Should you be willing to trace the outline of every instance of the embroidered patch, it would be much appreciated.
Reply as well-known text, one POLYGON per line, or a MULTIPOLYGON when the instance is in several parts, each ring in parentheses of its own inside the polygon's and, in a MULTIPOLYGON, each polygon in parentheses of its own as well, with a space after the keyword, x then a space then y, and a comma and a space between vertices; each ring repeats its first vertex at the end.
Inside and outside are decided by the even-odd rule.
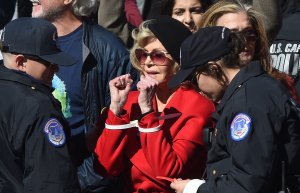
POLYGON ((251 119, 248 115, 241 113, 237 115, 236 115, 232 122, 230 127, 231 131, 231 136, 234 141, 240 141, 244 139, 246 137, 250 130, 251 119))
POLYGON ((50 118, 52 119, 49 119, 44 128, 44 132, 46 133, 47 138, 50 143, 56 147, 59 147, 65 144, 66 142, 66 137, 64 132, 63 127, 60 122, 56 119, 54 118, 50 118))

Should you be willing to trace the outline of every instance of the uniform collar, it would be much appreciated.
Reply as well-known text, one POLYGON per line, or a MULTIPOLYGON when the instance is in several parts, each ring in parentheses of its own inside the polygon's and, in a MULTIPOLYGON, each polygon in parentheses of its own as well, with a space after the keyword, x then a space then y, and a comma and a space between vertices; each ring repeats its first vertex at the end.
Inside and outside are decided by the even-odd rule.
POLYGON ((230 99, 238 89, 242 87, 243 84, 253 77, 255 77, 265 73, 264 69, 262 67, 260 62, 258 61, 253 61, 241 69, 233 79, 228 86, 225 92, 223 98, 222 96, 221 102, 217 107, 215 113, 211 116, 217 121, 222 112, 228 100, 230 100, 230 99))
POLYGON ((5 80, 17 82, 24 85, 40 90, 44 92, 51 93, 53 90, 53 88, 35 79, 29 75, 20 71, 8 69, 2 64, 0 64, 0 80, 5 80))

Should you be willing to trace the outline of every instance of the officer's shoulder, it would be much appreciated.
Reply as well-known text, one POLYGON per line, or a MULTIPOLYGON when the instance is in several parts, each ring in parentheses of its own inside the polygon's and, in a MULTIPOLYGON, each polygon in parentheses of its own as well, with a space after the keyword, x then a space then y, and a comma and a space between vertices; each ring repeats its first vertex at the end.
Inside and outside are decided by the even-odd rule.
POLYGON ((7 102, 7 107, 10 107, 10 113, 14 112, 18 118, 19 114, 21 116, 26 116, 26 120, 30 120, 35 119, 39 115, 40 107, 45 104, 41 103, 41 101, 37 98, 35 92, 36 94, 35 88, 31 88, 30 86, 17 83, 11 84, 11 82, 10 81, 6 87, 6 91, 3 95, 2 99, 5 99, 7 102))
POLYGON ((287 89, 281 83, 281 82, 267 75, 267 76, 260 77, 256 78, 252 81, 249 81, 247 93, 247 100, 250 101, 254 102, 258 105, 263 106, 270 105, 274 106, 274 101, 277 105, 276 106, 280 106, 280 104, 284 104, 284 102, 288 99, 287 97, 289 94, 287 89))
POLYGON ((253 92, 262 94, 263 95, 271 95, 275 93, 279 94, 279 93, 283 92, 284 88, 283 88, 281 83, 277 80, 270 76, 271 75, 266 74, 265 76, 259 76, 255 78, 251 79, 247 82, 247 85, 249 89, 253 90, 253 92))
POLYGON ((11 96, 11 99, 20 101, 22 103, 28 102, 33 103, 38 103, 36 102, 37 100, 36 93, 39 92, 35 86, 25 85, 18 83, 16 84, 10 85, 9 87, 10 89, 6 92, 9 92, 11 96))
MULTIPOLYGON (((22 101, 20 102, 28 107, 28 108, 33 107, 38 111, 42 111, 38 109, 46 109, 51 106, 52 106, 52 102, 51 101, 50 96, 46 96, 48 95, 42 92, 36 87, 32 85, 33 86, 26 85, 28 86, 22 87, 22 93, 20 93, 19 97, 22 101)), ((51 94, 51 92, 48 93, 51 94)))

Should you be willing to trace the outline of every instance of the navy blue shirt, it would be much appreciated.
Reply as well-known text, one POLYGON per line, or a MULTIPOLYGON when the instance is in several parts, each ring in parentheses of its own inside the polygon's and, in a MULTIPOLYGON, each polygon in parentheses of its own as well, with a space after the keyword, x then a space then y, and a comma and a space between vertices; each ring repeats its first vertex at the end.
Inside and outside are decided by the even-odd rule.
POLYGON ((62 107, 62 111, 69 124, 71 128, 71 132, 72 136, 85 132, 84 117, 82 90, 81 79, 81 72, 83 64, 82 45, 83 26, 82 25, 71 33, 67 35, 59 37, 57 41, 57 46, 63 51, 67 53, 76 59, 76 63, 70 66, 59 66, 59 70, 53 80, 53 86, 55 89, 53 93, 55 97, 61 102, 62 107))

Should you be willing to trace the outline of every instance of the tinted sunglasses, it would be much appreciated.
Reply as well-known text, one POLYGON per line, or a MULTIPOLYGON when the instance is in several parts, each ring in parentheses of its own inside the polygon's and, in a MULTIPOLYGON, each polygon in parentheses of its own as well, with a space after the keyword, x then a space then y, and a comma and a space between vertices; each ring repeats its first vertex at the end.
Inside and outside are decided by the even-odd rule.
POLYGON ((147 58, 149 56, 152 62, 156 65, 164 65, 165 61, 168 59, 170 59, 165 55, 169 53, 168 52, 155 50, 151 52, 148 52, 143 49, 139 48, 135 50, 135 54, 137 59, 140 63, 142 65, 144 65, 147 58))
POLYGON ((251 29, 243 31, 242 32, 242 33, 248 42, 254 42, 258 39, 258 35, 256 31, 257 30, 251 29))

